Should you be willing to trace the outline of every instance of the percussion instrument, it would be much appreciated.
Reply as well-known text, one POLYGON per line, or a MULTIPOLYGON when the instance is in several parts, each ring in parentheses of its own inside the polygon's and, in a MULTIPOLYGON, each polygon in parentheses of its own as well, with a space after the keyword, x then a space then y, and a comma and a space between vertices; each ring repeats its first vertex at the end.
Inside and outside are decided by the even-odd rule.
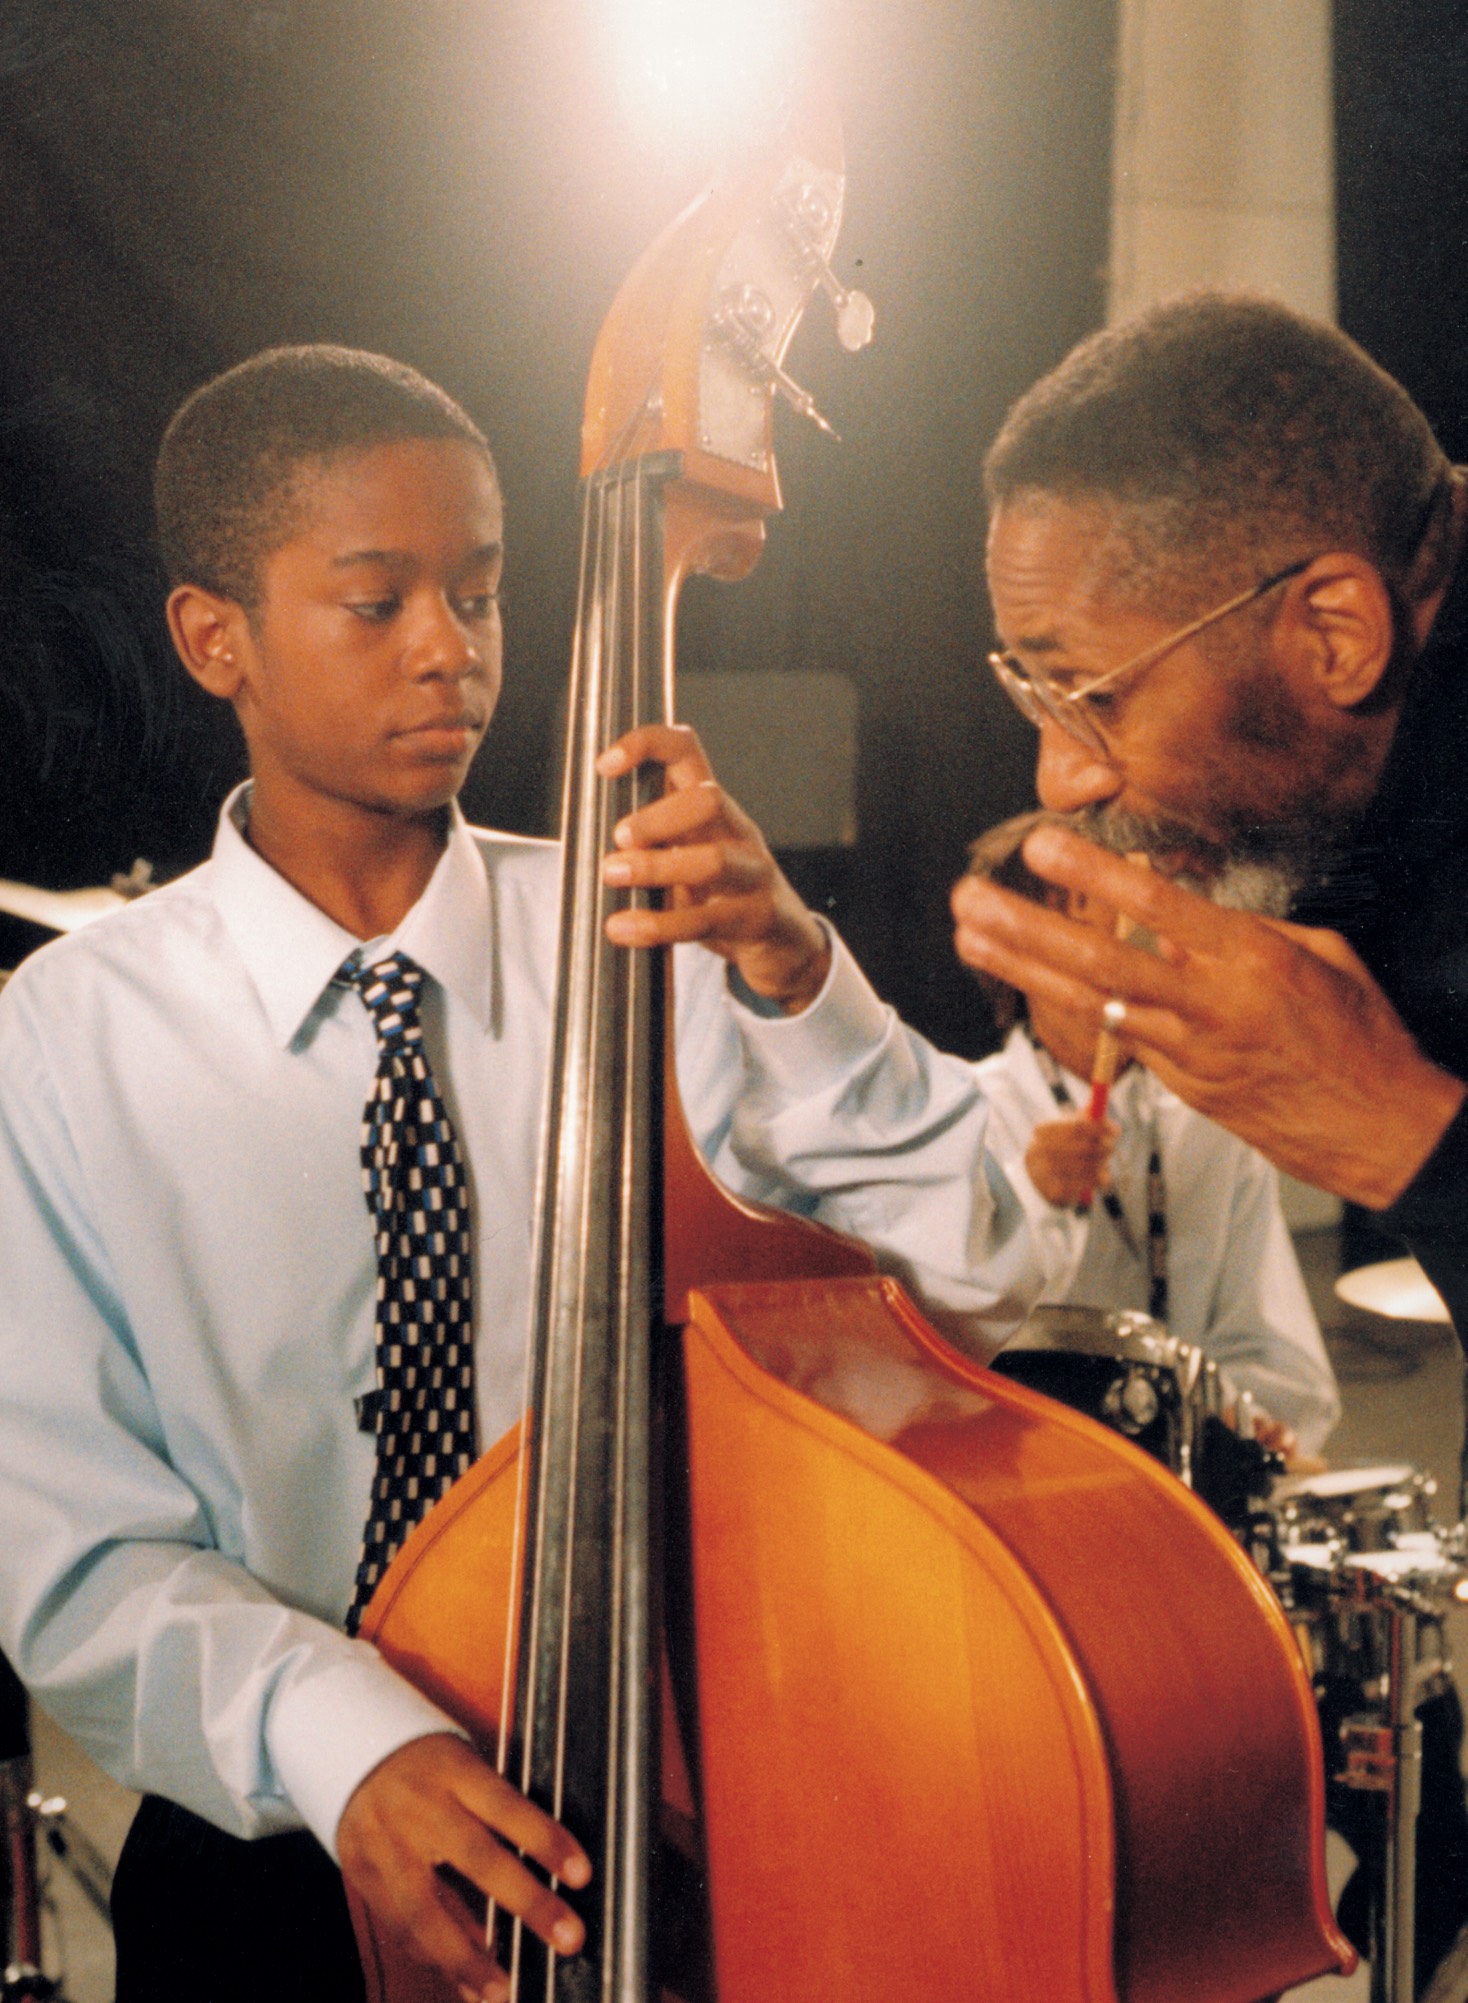
POLYGON ((109 887, 88 887, 67 891, 55 891, 13 880, 0 879, 0 912, 52 931, 63 933, 77 930, 118 909, 152 887, 152 865, 140 857, 129 872, 115 874, 109 887))
POLYGON ((1244 1530, 1254 1504, 1265 1497, 1281 1462, 1253 1438, 1245 1398, 1232 1424, 1225 1418, 1226 1393, 1218 1365, 1201 1350, 1170 1336, 1164 1325, 1141 1312, 1056 1303, 1037 1307, 992 1362, 991 1368, 1083 1412, 1129 1438, 1167 1466, 1236 1532, 1244 1530))
POLYGON ((1335 1283, 1336 1296, 1351 1306, 1392 1318, 1446 1324, 1451 1320, 1444 1301, 1415 1258, 1401 1257, 1362 1266, 1341 1275, 1335 1283))

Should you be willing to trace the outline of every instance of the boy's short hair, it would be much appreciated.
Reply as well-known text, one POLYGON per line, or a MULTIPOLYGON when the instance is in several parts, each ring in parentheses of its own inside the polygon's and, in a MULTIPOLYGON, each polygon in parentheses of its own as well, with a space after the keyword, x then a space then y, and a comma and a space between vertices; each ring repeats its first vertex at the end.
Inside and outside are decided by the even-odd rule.
MULTIPOLYGON (((1053 901, 1054 888, 1029 870, 1021 852, 1023 843, 1034 828, 1068 824, 1066 816, 1039 808, 1011 818, 995 826, 970 844, 967 874, 990 880, 1033 903, 1045 905, 1053 901)), ((998 1034, 1002 1037, 1028 1016, 1025 994, 990 973, 975 969, 975 976, 988 1001, 998 1034)))
POLYGON ((378 354, 325 344, 268 348, 194 390, 171 420, 162 442, 155 472, 154 495, 160 544, 170 587, 193 583, 253 610, 259 605, 261 563, 296 532, 302 471, 344 454, 402 440, 461 440, 482 453, 493 475, 493 458, 484 435, 457 402, 413 368, 378 354))

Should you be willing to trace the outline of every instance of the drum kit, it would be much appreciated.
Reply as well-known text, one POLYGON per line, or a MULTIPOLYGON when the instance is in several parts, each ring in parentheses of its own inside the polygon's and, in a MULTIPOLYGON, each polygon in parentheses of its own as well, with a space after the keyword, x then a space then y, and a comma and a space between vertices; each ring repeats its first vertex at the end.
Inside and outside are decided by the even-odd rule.
MULTIPOLYGON (((991 1367, 1080 1410, 1128 1437, 1165 1464, 1222 1518, 1277 1594, 1295 1633, 1320 1709, 1330 1796, 1369 1873, 1366 1907, 1372 2003, 1411 2003, 1415 1995, 1418 1813, 1422 1790, 1423 1713, 1436 1698, 1456 1703, 1444 1633, 1445 1615, 1468 1600, 1468 1533, 1462 1523, 1445 1529, 1434 1516, 1435 1482, 1405 1463, 1286 1475, 1282 1458, 1257 1441, 1247 1398, 1228 1404, 1216 1364, 1143 1314, 1068 1306, 1037 1308, 991 1367)), ((1454 1988, 1450 2003, 1463 2003, 1468 1990, 1454 1988)), ((1419 1268, 1404 1281, 1423 1286, 1419 1268)))

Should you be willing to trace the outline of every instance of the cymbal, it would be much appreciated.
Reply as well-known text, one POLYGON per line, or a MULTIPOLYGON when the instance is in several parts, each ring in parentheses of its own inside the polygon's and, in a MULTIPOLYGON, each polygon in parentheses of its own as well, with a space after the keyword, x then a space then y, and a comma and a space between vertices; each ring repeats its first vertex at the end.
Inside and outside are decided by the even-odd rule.
POLYGON ((105 887, 87 888, 64 892, 52 891, 0 878, 0 911, 57 932, 73 931, 120 907, 129 900, 116 891, 105 887))
POLYGON ((89 887, 64 892, 52 891, 11 880, 0 879, 0 911, 57 932, 72 932, 134 900, 154 886, 153 864, 143 858, 137 858, 129 871, 114 873, 109 887, 89 887))
POLYGON ((1350 1305, 1392 1318, 1448 1324, 1451 1317, 1441 1297, 1415 1258, 1401 1257, 1356 1268, 1339 1276, 1334 1286, 1337 1296, 1350 1305))

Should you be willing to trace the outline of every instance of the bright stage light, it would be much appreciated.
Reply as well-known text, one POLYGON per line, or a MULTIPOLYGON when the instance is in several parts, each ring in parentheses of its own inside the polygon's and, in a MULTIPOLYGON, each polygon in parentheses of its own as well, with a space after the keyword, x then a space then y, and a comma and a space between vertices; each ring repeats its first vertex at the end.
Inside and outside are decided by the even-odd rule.
POLYGON ((706 142, 743 136, 774 117, 798 71, 805 27, 805 9, 798 0, 610 0, 623 95, 631 117, 653 136, 696 136, 706 142))

